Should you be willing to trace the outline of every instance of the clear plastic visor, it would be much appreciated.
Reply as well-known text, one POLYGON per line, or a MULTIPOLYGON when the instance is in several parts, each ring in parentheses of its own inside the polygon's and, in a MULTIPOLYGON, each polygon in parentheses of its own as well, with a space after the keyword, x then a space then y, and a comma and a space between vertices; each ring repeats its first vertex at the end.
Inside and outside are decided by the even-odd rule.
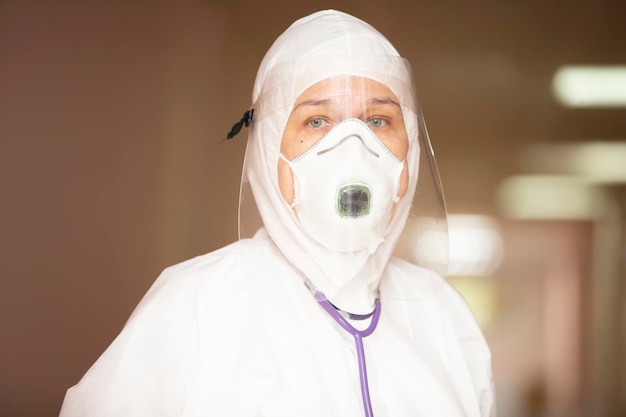
MULTIPOLYGON (((262 142, 264 162, 269 171, 267 188, 277 196, 274 211, 277 216, 290 216, 290 221, 299 222, 297 214, 293 212, 294 195, 293 174, 287 162, 296 163, 312 151, 339 146, 346 135, 335 135, 339 126, 348 122, 357 127, 358 136, 368 136, 353 146, 359 151, 342 161, 341 165, 358 164, 362 146, 364 155, 373 154, 386 158, 388 169, 401 168, 389 184, 390 208, 380 233, 383 242, 371 256, 379 257, 386 264, 381 267, 380 297, 389 299, 418 300, 428 299, 438 292, 446 275, 448 255, 446 212, 438 171, 423 119, 415 98, 412 80, 405 75, 411 70, 403 58, 377 57, 366 62, 351 60, 302 60, 274 69, 266 78, 266 82, 254 106, 255 111, 242 179, 239 212, 239 238, 251 238, 263 224, 248 178, 249 165, 258 165, 259 151, 250 150, 262 142), (318 68, 313 77, 310 68, 318 68)), ((346 229, 330 229, 329 234, 345 234, 337 239, 345 238, 346 229)))
POLYGON ((383 84, 367 78, 352 76, 337 76, 319 82, 305 90, 297 99, 290 114, 282 137, 280 151, 285 158, 292 161, 301 156, 318 142, 340 123, 346 120, 359 120, 374 133, 382 148, 389 152, 399 161, 404 161, 408 152, 409 140, 405 126, 402 108, 396 95, 383 84))

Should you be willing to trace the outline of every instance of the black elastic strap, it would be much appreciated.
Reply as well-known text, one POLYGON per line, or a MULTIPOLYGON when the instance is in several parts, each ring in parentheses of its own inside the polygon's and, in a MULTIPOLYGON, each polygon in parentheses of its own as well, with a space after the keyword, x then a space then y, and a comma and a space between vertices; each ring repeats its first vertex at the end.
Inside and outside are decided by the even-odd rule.
POLYGON ((246 111, 243 116, 241 120, 234 124, 231 129, 228 133, 226 139, 230 139, 239 133, 241 129, 244 125, 248 127, 253 119, 254 109, 249 109, 251 110, 246 111))

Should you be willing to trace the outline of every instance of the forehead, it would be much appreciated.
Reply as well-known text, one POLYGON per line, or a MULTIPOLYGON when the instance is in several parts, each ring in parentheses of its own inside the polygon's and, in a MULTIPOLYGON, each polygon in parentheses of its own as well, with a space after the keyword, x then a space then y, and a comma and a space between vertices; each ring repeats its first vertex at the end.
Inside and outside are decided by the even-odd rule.
POLYGON ((338 76, 320 81, 308 88, 300 95, 296 101, 296 106, 304 102, 312 100, 318 100, 330 98, 340 98, 373 99, 391 101, 397 103, 398 99, 394 93, 387 87, 381 83, 368 78, 353 76, 338 76))

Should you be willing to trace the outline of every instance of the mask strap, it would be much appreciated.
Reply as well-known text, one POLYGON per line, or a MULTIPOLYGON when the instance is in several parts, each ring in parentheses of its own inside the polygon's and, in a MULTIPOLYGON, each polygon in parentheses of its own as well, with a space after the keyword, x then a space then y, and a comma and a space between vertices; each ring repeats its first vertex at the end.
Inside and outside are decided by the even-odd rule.
MULTIPOLYGON (((292 162, 287 159, 282 153, 279 153, 279 158, 285 162, 291 169, 292 166, 292 162)), ((295 196, 294 194, 294 199, 290 204, 289 202, 289 206, 291 209, 295 209, 297 205, 295 196)), ((292 171, 292 176, 293 174, 293 169, 292 171)))
POLYGON ((400 197, 398 196, 398 192, 399 192, 402 173, 404 170, 406 165, 406 169, 408 170, 408 165, 405 157, 405 159, 401 161, 401 168, 399 173, 398 176, 397 182, 396 189, 394 192, 394 196, 393 201, 394 203, 398 203, 400 201, 400 197))
POLYGON ((288 160, 282 153, 283 152, 279 153, 279 158, 281 159, 291 167, 292 165, 291 161, 288 160))

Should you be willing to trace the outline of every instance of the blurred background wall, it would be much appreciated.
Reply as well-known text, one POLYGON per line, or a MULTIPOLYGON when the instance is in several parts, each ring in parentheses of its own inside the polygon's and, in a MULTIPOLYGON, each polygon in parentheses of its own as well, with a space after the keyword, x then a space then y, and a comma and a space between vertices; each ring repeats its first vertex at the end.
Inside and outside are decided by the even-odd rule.
POLYGON ((623 107, 568 108, 553 97, 552 80, 559 67, 566 64, 626 64, 626 2, 604 0, 572 2, 551 1, 319 0, 167 0, 141 1, 1 0, 0 15, 0 416, 56 416, 67 388, 73 386, 119 332, 129 314, 164 267, 218 248, 236 239, 238 186, 246 135, 224 143, 225 134, 248 107, 256 69, 269 45, 294 20, 319 9, 336 8, 363 18, 385 34, 413 64, 420 99, 439 166, 450 214, 461 219, 486 220, 492 235, 491 269, 457 269, 449 279, 469 300, 492 348, 499 414, 504 417, 557 416, 626 416, 626 327, 625 244, 626 113, 623 107), (582 146, 602 145, 600 167, 612 160, 613 174, 600 178, 574 164, 582 146))

